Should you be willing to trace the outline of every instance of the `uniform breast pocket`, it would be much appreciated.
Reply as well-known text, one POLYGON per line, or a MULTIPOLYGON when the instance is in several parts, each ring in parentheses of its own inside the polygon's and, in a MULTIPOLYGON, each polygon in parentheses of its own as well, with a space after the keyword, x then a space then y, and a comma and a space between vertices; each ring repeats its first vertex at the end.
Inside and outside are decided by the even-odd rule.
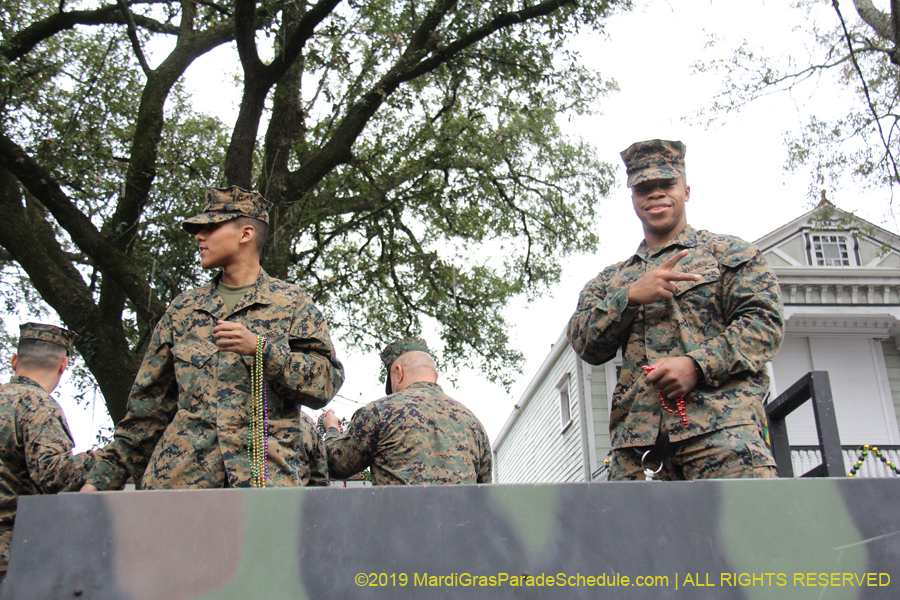
POLYGON ((197 339, 188 339, 175 344, 172 349, 172 353, 175 359, 174 365, 178 389, 178 402, 179 408, 189 408, 194 402, 202 397, 202 388, 204 381, 212 378, 210 373, 212 356, 217 352, 217 347, 212 343, 197 339))
POLYGON ((675 300, 680 313, 679 318, 681 327, 688 329, 695 343, 699 344, 708 339, 719 335, 725 326, 719 291, 719 282, 721 274, 717 266, 710 266, 700 270, 691 270, 700 276, 700 280, 694 281, 678 282, 679 290, 675 300))

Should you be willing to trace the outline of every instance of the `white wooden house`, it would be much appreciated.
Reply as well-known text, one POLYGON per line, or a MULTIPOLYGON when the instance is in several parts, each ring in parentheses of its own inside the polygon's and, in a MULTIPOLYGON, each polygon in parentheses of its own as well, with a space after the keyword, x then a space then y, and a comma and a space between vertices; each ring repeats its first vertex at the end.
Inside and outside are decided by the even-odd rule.
MULTIPOLYGON (((829 373, 846 468, 857 459, 859 445, 868 444, 883 447, 895 464, 900 463, 900 350, 900 237, 840 210, 824 200, 818 207, 755 241, 778 276, 785 306, 786 334, 781 350, 769 365, 771 381, 770 397, 774 397, 812 369, 829 373)), ((609 449, 609 408, 621 357, 599 366, 588 365, 575 356, 563 332, 493 443, 496 482, 504 483, 586 481, 604 477, 603 465, 609 449)), ((817 464, 815 452, 805 447, 817 443, 809 402, 787 419, 795 472, 801 474, 817 464)), ((868 459, 860 475, 881 476, 892 474, 876 459, 868 459)))

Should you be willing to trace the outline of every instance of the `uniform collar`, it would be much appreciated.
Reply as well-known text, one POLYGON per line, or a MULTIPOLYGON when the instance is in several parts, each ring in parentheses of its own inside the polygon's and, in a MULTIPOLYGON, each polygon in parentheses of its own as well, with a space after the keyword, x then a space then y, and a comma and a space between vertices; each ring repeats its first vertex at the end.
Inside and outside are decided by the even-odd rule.
POLYGON ((638 259, 644 262, 649 262, 653 257, 669 248, 673 246, 679 246, 683 248, 691 248, 697 246, 697 232, 690 225, 686 225, 684 229, 676 237, 671 240, 661 249, 652 250, 643 239, 632 259, 633 262, 638 259))
POLYGON ((11 378, 10 383, 35 386, 43 390, 39 383, 28 377, 24 376, 19 376, 15 375, 11 378))
POLYGON ((423 388, 432 387, 436 388, 440 390, 440 386, 436 382, 421 381, 417 381, 406 388, 406 389, 417 388, 423 388))
MULTIPOLYGON (((261 268, 254 286, 235 306, 230 314, 233 314, 246 307, 256 304, 266 305, 270 304, 272 295, 270 278, 266 272, 261 268)), ((215 275, 207 286, 200 288, 202 294, 198 303, 198 309, 217 316, 226 314, 226 308, 216 287, 224 274, 221 270, 215 275)))

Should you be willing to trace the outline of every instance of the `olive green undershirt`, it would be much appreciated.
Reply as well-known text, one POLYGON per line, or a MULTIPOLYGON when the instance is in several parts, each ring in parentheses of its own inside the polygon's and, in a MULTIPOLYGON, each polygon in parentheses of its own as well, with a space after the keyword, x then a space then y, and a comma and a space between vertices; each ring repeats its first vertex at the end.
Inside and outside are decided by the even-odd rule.
POLYGON ((219 281, 217 285, 217 289, 226 307, 229 314, 246 293, 249 290, 255 286, 255 282, 250 284, 239 286, 231 286, 219 281))

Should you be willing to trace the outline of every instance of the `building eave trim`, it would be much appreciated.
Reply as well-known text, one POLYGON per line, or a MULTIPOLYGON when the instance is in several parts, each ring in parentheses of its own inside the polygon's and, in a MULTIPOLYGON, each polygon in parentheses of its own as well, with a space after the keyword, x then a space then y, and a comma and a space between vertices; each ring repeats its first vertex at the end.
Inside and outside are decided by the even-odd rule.
POLYGON ((520 400, 517 404, 517 408, 514 408, 492 445, 492 450, 496 454, 519 415, 524 410, 552 367, 565 350, 570 348, 566 334, 567 326, 563 331, 539 369, 522 395, 520 400))

